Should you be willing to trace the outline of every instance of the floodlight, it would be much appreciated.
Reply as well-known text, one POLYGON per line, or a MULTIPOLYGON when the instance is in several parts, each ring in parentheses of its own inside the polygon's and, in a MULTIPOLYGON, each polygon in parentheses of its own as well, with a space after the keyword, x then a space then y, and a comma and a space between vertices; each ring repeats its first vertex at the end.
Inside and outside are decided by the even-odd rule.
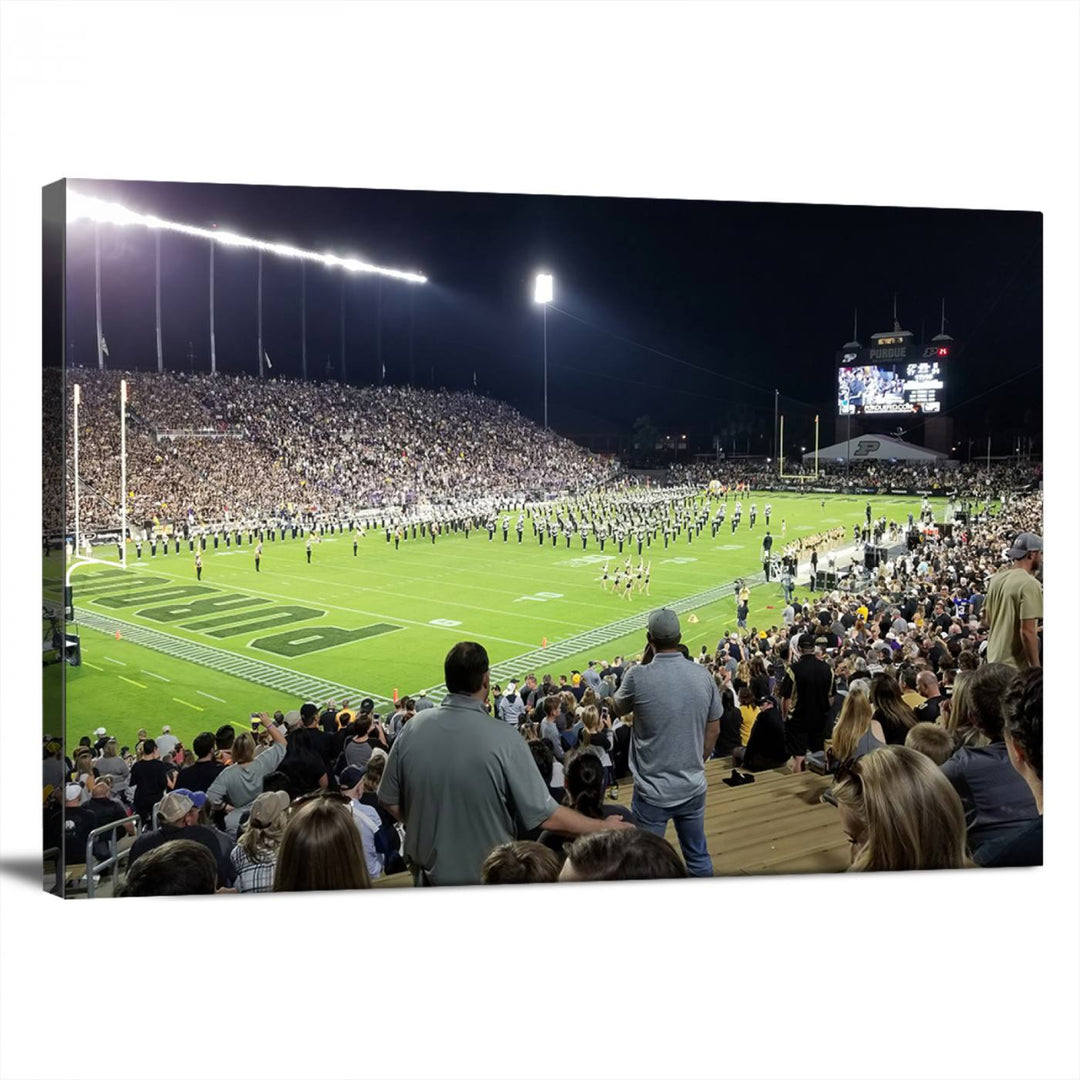
POLYGON ((328 253, 309 252, 287 244, 273 243, 233 233, 167 221, 153 215, 142 214, 117 204, 69 190, 67 194, 67 221, 71 222, 82 219, 117 225, 138 225, 157 230, 167 230, 215 241, 223 246, 249 248, 280 256, 319 262, 328 267, 338 266, 353 272, 366 272, 415 283, 426 283, 427 279, 423 274, 378 266, 355 258, 345 258, 328 253))
POLYGON ((549 274, 539 273, 536 278, 534 301, 538 303, 547 304, 553 302, 553 275, 549 274))

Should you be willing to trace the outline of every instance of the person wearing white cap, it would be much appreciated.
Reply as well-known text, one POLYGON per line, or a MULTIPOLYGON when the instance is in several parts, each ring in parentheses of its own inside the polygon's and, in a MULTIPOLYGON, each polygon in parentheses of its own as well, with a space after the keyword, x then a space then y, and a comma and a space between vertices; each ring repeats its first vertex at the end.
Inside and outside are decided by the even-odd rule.
POLYGON ((172 754, 180 740, 176 736, 172 735, 170 726, 166 724, 162 728, 162 734, 154 739, 162 759, 168 754, 172 754))
POLYGON ((991 578, 981 613, 990 627, 986 656, 989 663, 1004 663, 1021 670, 1041 666, 1039 632, 1039 623, 1043 615, 1043 589, 1036 576, 1042 565, 1043 540, 1034 533, 1020 533, 1006 553, 1012 564, 996 572, 991 578))

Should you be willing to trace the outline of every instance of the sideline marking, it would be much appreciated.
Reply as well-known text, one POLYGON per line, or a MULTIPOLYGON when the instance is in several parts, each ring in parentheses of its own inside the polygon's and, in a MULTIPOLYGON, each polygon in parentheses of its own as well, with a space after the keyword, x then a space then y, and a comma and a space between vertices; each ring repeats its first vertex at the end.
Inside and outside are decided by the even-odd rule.
POLYGON ((146 685, 124 676, 116 676, 120 679, 131 684, 144 689, 147 688, 146 685))
POLYGON ((213 695, 197 689, 196 693, 200 694, 200 695, 225 704, 225 699, 222 699, 213 695))
POLYGON ((81 661, 82 665, 87 666, 99 671, 104 671, 101 667, 88 661, 84 660, 81 661))
POLYGON ((144 669, 140 669, 144 675, 150 676, 160 680, 160 681, 171 682, 171 680, 144 669))
POLYGON ((172 700, 179 703, 184 705, 197 711, 205 711, 204 707, 200 707, 192 704, 181 699, 174 698, 172 700))
POLYGON ((105 656, 104 659, 108 660, 113 663, 122 666, 126 666, 126 663, 117 660, 109 656, 105 656))

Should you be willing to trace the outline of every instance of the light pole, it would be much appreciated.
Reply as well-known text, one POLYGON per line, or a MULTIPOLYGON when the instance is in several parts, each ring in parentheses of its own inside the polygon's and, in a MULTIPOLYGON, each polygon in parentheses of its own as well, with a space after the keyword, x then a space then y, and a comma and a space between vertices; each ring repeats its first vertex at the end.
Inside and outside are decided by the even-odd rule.
POLYGON ((161 265, 160 230, 155 230, 155 305, 156 329, 157 369, 159 373, 163 372, 163 357, 161 311, 161 265))
POLYGON ((101 281, 99 227, 96 221, 94 227, 94 255, 95 277, 95 302, 98 367, 100 371, 104 369, 103 340, 101 306, 101 281))
POLYGON ((210 369, 212 375, 216 375, 216 350, 214 296, 215 260, 215 242, 211 237, 209 252, 209 306, 210 328, 210 369))
POLYGON ((80 497, 79 484, 79 410, 81 397, 80 384, 74 384, 74 416, 73 421, 74 463, 75 521, 75 539, 74 550, 76 557, 80 550, 80 508, 79 501, 80 497))
POLYGON ((262 327, 263 269, 262 249, 258 253, 257 294, 257 325, 258 370, 260 381, 264 376, 264 363, 262 327))
POLYGON ((534 301, 543 305, 543 408, 544 430, 548 430, 548 388, 547 365, 547 312, 548 306, 553 300, 553 275, 545 273, 540 273, 536 275, 534 301))
POLYGON ((121 565, 126 569, 127 502, 126 479, 126 422, 127 380, 121 380, 120 391, 120 425, 121 447, 120 463, 121 471, 121 565))

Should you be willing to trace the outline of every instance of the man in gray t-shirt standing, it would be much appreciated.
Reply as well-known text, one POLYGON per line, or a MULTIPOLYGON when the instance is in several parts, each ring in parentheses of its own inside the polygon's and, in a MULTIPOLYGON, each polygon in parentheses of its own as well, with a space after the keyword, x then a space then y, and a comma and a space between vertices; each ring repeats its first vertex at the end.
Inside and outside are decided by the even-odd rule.
POLYGON ((445 684, 449 693, 442 705, 414 715, 394 742, 377 792, 380 801, 392 815, 405 823, 405 854, 418 884, 448 885, 480 883, 481 864, 493 848, 538 827, 569 836, 601 830, 633 827, 619 818, 591 819, 553 801, 527 744, 515 727, 489 716, 484 707, 491 689, 488 655, 481 645, 462 641, 451 650, 444 663, 445 684))
POLYGON ((677 614, 664 607, 651 613, 648 624, 648 646, 642 663, 628 670, 612 702, 616 716, 634 712, 629 760, 635 783, 631 809, 640 826, 663 837, 668 821, 673 820, 690 876, 712 876, 713 870, 704 831, 704 814, 707 784, 703 765, 716 742, 723 705, 713 677, 705 668, 686 659, 678 648, 682 635, 677 614))

